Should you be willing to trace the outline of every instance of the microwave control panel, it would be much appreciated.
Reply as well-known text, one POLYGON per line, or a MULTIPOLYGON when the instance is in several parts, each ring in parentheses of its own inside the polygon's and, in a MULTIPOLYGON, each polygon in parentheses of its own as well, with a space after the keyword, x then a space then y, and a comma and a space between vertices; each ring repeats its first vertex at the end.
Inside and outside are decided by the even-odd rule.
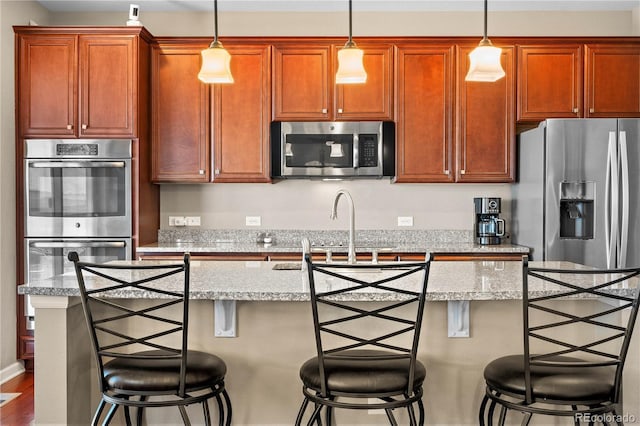
POLYGON ((359 142, 358 144, 359 156, 358 167, 378 167, 378 143, 376 134, 359 134, 359 142))

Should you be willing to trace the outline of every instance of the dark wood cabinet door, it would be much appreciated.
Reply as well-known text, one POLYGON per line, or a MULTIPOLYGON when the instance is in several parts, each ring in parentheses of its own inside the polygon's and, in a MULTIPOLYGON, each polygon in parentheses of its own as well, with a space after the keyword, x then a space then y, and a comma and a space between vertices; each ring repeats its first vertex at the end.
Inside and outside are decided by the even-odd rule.
MULTIPOLYGON (((393 111, 393 46, 380 43, 376 45, 357 44, 364 52, 363 61, 367 76, 367 81, 363 84, 343 84, 335 85, 336 97, 336 104, 334 114, 337 120, 375 120, 390 121, 394 120, 393 111)), ((334 52, 333 56, 335 66, 332 75, 337 71, 337 53, 343 46, 334 45, 334 52)))
POLYGON ((330 89, 333 79, 329 75, 331 46, 275 46, 274 51, 273 76, 273 115, 275 121, 283 121, 328 120, 330 116, 330 106, 332 102, 330 89))
POLYGON ((231 69, 235 83, 214 86, 212 99, 213 131, 213 156, 214 182, 270 182, 269 140, 271 91, 270 86, 270 47, 266 45, 256 46, 225 46, 231 55, 231 69))
POLYGON ((476 46, 460 46, 458 57, 459 67, 458 71, 457 122, 457 171, 456 182, 513 182, 515 173, 515 67, 514 48, 510 46, 502 47, 502 63, 506 76, 495 82, 466 82, 465 78, 469 65, 468 55, 476 46))
POLYGON ((73 137, 76 133, 76 86, 77 52, 76 45, 77 37, 73 35, 18 35, 19 63, 17 68, 18 94, 19 133, 24 137, 42 137, 46 136, 73 137))
POLYGON ((137 94, 136 74, 137 46, 135 42, 135 36, 112 36, 106 35, 88 36, 80 35, 79 40, 79 57, 80 83, 79 87, 80 109, 80 126, 79 133, 81 137, 101 136, 136 137, 135 113, 137 94))
POLYGON ((153 48, 152 56, 152 175, 155 182, 209 182, 210 147, 208 131, 209 109, 209 87, 198 80, 197 76, 201 65, 201 51, 208 45, 160 45, 153 48))
POLYGON ((396 61, 396 90, 397 96, 396 149, 397 155, 396 182, 450 182, 454 181, 453 164, 453 119, 454 97, 454 46, 417 47, 400 45, 397 50, 396 61))
POLYGON ((539 121, 549 118, 577 118, 582 116, 582 95, 583 91, 582 77, 583 73, 582 60, 582 47, 579 43, 569 45, 536 45, 518 46, 517 51, 517 121, 539 121))
POLYGON ((586 100, 585 117, 640 117, 640 43, 634 44, 621 44, 609 45, 587 44, 586 49, 586 82, 585 86, 586 100))

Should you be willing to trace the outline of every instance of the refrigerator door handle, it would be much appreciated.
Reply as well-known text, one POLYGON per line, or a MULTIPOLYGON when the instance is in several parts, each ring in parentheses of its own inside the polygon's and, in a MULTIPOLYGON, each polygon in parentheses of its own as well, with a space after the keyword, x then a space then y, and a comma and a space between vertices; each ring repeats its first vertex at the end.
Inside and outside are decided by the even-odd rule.
POLYGON ((607 268, 613 268, 612 264, 617 246, 617 205, 617 195, 615 195, 617 191, 617 157, 615 148, 616 140, 616 136, 615 132, 609 132, 608 150, 606 171, 604 220, 605 220, 605 241, 607 268))
POLYGON ((626 267, 628 247, 629 215, 630 208, 629 177, 629 168, 627 144, 626 131, 620 131, 619 135, 621 178, 621 192, 622 196, 621 205, 622 210, 621 214, 620 239, 620 250, 618 260, 618 267, 622 268, 626 267))

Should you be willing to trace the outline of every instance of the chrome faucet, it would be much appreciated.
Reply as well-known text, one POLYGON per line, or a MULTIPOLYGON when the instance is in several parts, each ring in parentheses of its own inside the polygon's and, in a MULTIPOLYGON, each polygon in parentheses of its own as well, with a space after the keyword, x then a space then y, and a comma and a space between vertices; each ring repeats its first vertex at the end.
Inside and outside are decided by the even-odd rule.
POLYGON ((348 256, 348 264, 356 264, 355 243, 355 208, 352 197, 349 192, 341 188, 336 194, 333 204, 333 210, 332 208, 331 219, 333 220, 337 219, 337 208, 338 202, 341 196, 344 195, 348 202, 349 206, 350 219, 349 220, 349 233, 348 256))

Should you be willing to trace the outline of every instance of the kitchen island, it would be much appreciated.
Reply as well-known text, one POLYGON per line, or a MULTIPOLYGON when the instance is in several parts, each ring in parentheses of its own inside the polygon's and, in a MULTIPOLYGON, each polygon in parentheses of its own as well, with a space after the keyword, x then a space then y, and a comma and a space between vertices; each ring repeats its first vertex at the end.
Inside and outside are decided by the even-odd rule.
MULTIPOLYGON (((305 271, 272 269, 280 262, 249 261, 193 261, 191 271, 191 318, 190 343, 193 348, 218 353, 228 365, 227 385, 234 407, 233 425, 292 425, 302 398, 298 369, 304 361, 314 355, 312 322, 305 271), (216 337, 216 323, 221 320, 234 322, 233 338, 216 337), (236 307, 233 318, 216 315, 214 304, 231 300, 236 307)), ((496 357, 521 351, 521 263, 510 261, 432 262, 419 358, 428 368, 424 397, 427 424, 466 425, 477 424, 477 411, 484 392, 482 374, 483 366, 496 357), (468 337, 451 337, 451 309, 447 305, 457 302, 468 302, 468 337)), ((35 407, 37 424, 87 424, 99 398, 84 320, 79 302, 77 286, 74 275, 63 275, 40 282, 33 282, 19 288, 20 294, 30 294, 36 309, 36 338, 38 342, 35 365, 35 407)), ((640 353, 638 339, 634 338, 625 371, 625 413, 640 420, 640 353)), ((387 424, 384 414, 369 412, 355 413, 343 411, 336 414, 339 424, 387 424)), ((178 410, 157 409, 146 412, 148 424, 179 424, 178 410)), ((598 300, 558 300, 565 310, 582 311, 598 300)), ((364 292, 353 298, 354 303, 385 303, 384 296, 373 292, 364 292)), ((113 297, 131 299, 130 304, 142 303, 145 294, 124 292, 113 297)), ((531 262, 535 265, 583 268, 579 265, 554 262, 531 262)), ((200 409, 193 407, 190 411, 196 424, 200 409)), ((531 424, 548 424, 549 419, 541 417, 531 424)), ((460 319, 453 319, 455 329, 460 319)), ((167 287, 179 284, 167 282, 167 287)))

